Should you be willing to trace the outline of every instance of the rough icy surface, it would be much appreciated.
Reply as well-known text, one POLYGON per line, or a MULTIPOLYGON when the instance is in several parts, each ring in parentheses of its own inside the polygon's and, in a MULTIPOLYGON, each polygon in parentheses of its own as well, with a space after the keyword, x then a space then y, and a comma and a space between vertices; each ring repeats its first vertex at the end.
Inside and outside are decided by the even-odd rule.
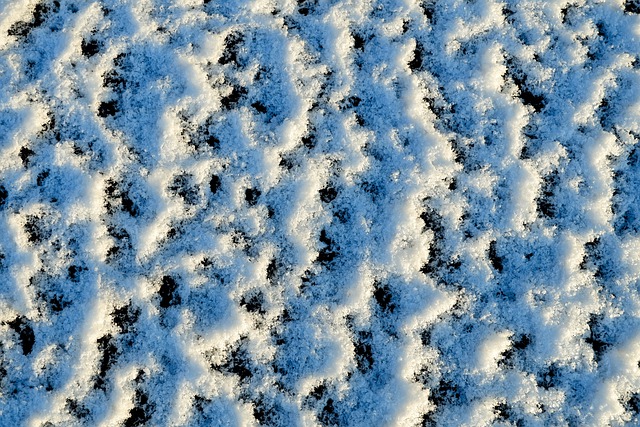
POLYGON ((634 0, 585 1, 464 0, 0 0, 0 426, 299 426, 594 426, 640 425, 640 1, 634 0))

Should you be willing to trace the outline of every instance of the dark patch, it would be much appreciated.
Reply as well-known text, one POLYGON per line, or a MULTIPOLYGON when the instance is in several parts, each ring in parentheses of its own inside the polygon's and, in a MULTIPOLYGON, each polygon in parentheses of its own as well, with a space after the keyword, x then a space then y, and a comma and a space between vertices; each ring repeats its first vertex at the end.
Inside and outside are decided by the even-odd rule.
POLYGON ((103 87, 112 89, 115 93, 121 93, 125 90, 127 86, 127 82, 125 78, 121 77, 121 75, 115 70, 111 70, 106 72, 103 76, 103 87))
POLYGON ((29 242, 35 244, 41 243, 49 237, 50 233, 44 228, 40 222, 42 218, 35 215, 27 215, 26 220, 24 226, 24 230, 27 235, 29 242))
POLYGON ((276 283, 278 265, 277 267, 277 264, 276 259, 271 259, 267 267, 266 274, 267 280, 272 284, 276 283))
POLYGON ((494 412, 496 416, 499 420, 505 421, 509 420, 511 411, 509 407, 506 402, 500 402, 494 406, 494 412))
POLYGON ((219 149, 220 147, 220 140, 214 135, 207 135, 206 142, 208 146, 215 150, 219 149))
POLYGON ((225 109, 230 110, 236 107, 240 100, 244 98, 248 92, 246 88, 240 86, 234 85, 230 94, 222 98, 221 101, 222 104, 225 109))
POLYGON ((374 291, 373 295, 377 303, 380 307, 383 312, 393 313, 396 307, 394 303, 392 303, 392 293, 387 285, 380 286, 376 283, 374 286, 374 291))
POLYGON ((246 295, 241 298, 240 305, 244 307, 248 312, 253 313, 257 313, 263 315, 267 312, 264 308, 264 297, 262 293, 259 292, 246 295))
POLYGON ((118 349, 114 343, 114 340, 111 334, 107 334, 97 340, 98 349, 101 353, 99 364, 99 373, 94 384, 94 389, 99 389, 106 390, 106 384, 105 379, 109 370, 116 362, 118 354, 119 354, 118 349))
POLYGON ((414 49, 413 56, 412 60, 408 63, 409 68, 413 71, 418 71, 422 69, 423 59, 423 47, 420 43, 416 43, 416 48, 414 49))
POLYGON ((373 353, 372 348, 370 343, 371 337, 371 333, 364 331, 358 333, 359 338, 354 342, 355 352, 355 356, 357 368, 361 373, 365 373, 369 371, 372 367, 374 363, 373 353))
POLYGON ((146 425, 150 420, 155 409, 155 405, 149 401, 148 395, 143 391, 137 389, 135 393, 134 402, 134 407, 130 410, 128 418, 124 422, 124 427, 134 427, 146 425))
POLYGON ((541 187, 541 193, 537 200, 537 209, 545 218, 552 219, 556 216, 556 207, 554 201, 553 201, 555 190, 559 182, 557 169, 543 178, 543 183, 541 187))
POLYGON ((323 383, 315 387, 308 395, 316 400, 318 400, 322 399, 327 389, 326 385, 323 383))
POLYGON ((219 366, 212 366, 212 368, 220 370, 223 372, 237 375, 241 381, 252 378, 253 373, 249 367, 251 366, 250 359, 243 345, 246 339, 241 339, 239 345, 230 351, 227 359, 223 365, 219 366))
POLYGON ((38 174, 36 180, 36 185, 40 187, 44 185, 46 179, 49 175, 50 174, 49 170, 44 170, 38 174))
POLYGON ((305 147, 309 149, 313 149, 315 147, 316 143, 316 139, 314 134, 313 133, 309 133, 302 138, 302 142, 305 147))
POLYGON ((333 201, 337 196, 337 190, 333 187, 329 185, 328 186, 321 189, 319 191, 321 201, 325 203, 329 203, 333 201))
POLYGON ((30 158, 36 154, 34 151, 29 148, 25 146, 21 148, 19 152, 19 156, 21 160, 24 167, 28 167, 30 160, 30 158))
POLYGON ((424 223, 423 231, 431 230, 434 233, 434 237, 429 246, 429 261, 421 268, 421 272, 425 274, 430 274, 434 273, 445 265, 446 261, 444 258, 444 249, 443 244, 445 236, 444 235, 445 232, 442 223, 442 218, 437 211, 427 205, 420 217, 424 223))
POLYGON ((93 39, 88 41, 84 39, 83 39, 81 43, 81 50, 83 55, 88 58, 92 57, 98 53, 100 49, 100 47, 98 41, 93 39))
POLYGON ((237 32, 232 32, 225 37, 225 49, 222 56, 218 60, 219 64, 225 65, 230 63, 238 65, 238 54, 243 41, 244 41, 244 37, 241 33, 237 32))
POLYGON ((220 177, 216 175, 212 175, 212 176, 209 183, 210 190, 212 194, 216 194, 222 185, 220 177))
POLYGON ((90 412, 83 404, 74 399, 67 398, 65 407, 69 414, 73 416, 78 419, 82 419, 89 416, 90 412))
POLYGON ((74 265, 72 265, 68 267, 68 277, 72 282, 77 283, 79 280, 79 274, 82 272, 87 270, 87 268, 85 267, 74 265))
POLYGON ((29 324, 29 322, 27 318, 23 316, 17 316, 16 319, 10 322, 7 322, 7 325, 18 334, 20 344, 22 348, 23 355, 29 355, 32 351, 33 347, 35 343, 35 335, 33 329, 29 324))
POLYGON ((109 101, 104 101, 99 104, 97 115, 102 118, 105 118, 109 116, 115 116, 115 114, 119 112, 118 100, 111 100, 109 101))
POLYGON ((599 363, 604 353, 611 344, 600 339, 603 334, 599 325, 599 324, 602 319, 602 317, 592 313, 588 322, 589 330, 590 332, 589 337, 584 340, 591 345, 593 350, 596 362, 599 363))
POLYGON ((183 199, 185 203, 189 205, 193 205, 197 204, 198 200, 198 190, 196 186, 192 185, 191 181, 192 177, 191 175, 183 173, 175 176, 171 185, 167 188, 172 194, 177 195, 183 199))
POLYGON ((134 203, 133 200, 129 197, 128 192, 123 192, 121 196, 121 203, 122 209, 130 215, 130 216, 135 218, 139 215, 139 211, 137 207, 134 203))
POLYGON ((176 293, 178 285, 174 279, 170 276, 163 276, 162 283, 158 292, 161 299, 159 305, 163 308, 170 308, 168 307, 181 304, 181 299, 180 294, 176 293))
POLYGON ((352 34, 354 41, 354 49, 364 51, 365 44, 366 42, 364 38, 360 35, 356 33, 352 34))
POLYGON ((624 7, 624 13, 629 14, 640 14, 640 0, 626 0, 624 7))
POLYGON ((31 22, 19 21, 12 24, 8 31, 8 36, 15 36, 21 38, 27 37, 32 30, 41 26, 45 21, 50 10, 48 6, 44 3, 40 3, 35 6, 32 17, 31 22))
POLYGON ((557 386, 557 382, 559 378, 560 374, 559 370, 555 364, 551 364, 546 371, 539 373, 536 380, 538 387, 542 387, 546 390, 557 386))
POLYGON ((4 208, 6 201, 8 197, 8 192, 4 185, 0 184, 0 209, 4 208))
POLYGON ((128 333, 134 331, 134 326, 138 319, 140 314, 140 309, 132 306, 131 301, 128 304, 114 310, 111 314, 112 320, 115 325, 119 327, 120 333, 128 333))
POLYGON ((333 240, 329 238, 327 234, 326 229, 321 229, 319 241, 325 245, 320 249, 317 261, 326 266, 328 264, 332 262, 338 254, 334 244, 333 240))
POLYGON ((497 244, 495 240, 490 242, 488 254, 491 264, 495 270, 501 273, 503 270, 503 258, 497 255, 497 244))
POLYGON ((441 379, 437 387, 433 388, 429 396, 429 400, 437 407, 447 404, 459 404, 462 399, 461 393, 458 387, 455 383, 441 379))
POLYGON ((324 426, 339 426, 339 419, 338 415, 335 410, 333 398, 329 398, 326 402, 319 415, 318 416, 318 421, 324 426))
POLYGON ((638 415, 640 412, 640 394, 638 393, 632 393, 628 400, 626 401, 624 405, 627 410, 631 412, 633 413, 631 414, 638 415))
POLYGON ((436 9, 436 0, 425 0, 420 3, 420 6, 424 15, 431 24, 435 23, 434 17, 436 9))
POLYGON ((529 335, 525 334, 522 334, 519 339, 513 343, 514 348, 521 351, 524 350, 530 345, 531 341, 529 335))
POLYGON ((259 189, 255 188, 249 188, 245 190, 245 199, 249 205, 250 206, 255 206, 257 203, 261 195, 261 191, 259 189))
POLYGON ((261 102, 259 101, 255 101, 257 102, 253 102, 251 105, 254 109, 260 113, 265 114, 268 112, 267 107, 261 102))
POLYGON ((531 85, 527 83, 528 78, 526 74, 522 71, 514 58, 508 58, 506 62, 507 68, 507 75, 512 78, 513 82, 519 88, 519 94, 518 96, 524 105, 529 105, 533 107, 535 112, 540 112, 546 104, 545 96, 534 93, 531 89, 531 85))

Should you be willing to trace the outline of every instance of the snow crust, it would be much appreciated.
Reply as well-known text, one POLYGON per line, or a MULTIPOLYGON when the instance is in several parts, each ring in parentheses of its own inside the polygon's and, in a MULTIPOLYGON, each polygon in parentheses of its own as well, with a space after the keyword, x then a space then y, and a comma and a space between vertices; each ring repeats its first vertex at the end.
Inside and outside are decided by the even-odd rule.
POLYGON ((247 426, 519 426, 640 425, 640 3, 636 0, 232 0, 0 1, 0 426, 247 426))

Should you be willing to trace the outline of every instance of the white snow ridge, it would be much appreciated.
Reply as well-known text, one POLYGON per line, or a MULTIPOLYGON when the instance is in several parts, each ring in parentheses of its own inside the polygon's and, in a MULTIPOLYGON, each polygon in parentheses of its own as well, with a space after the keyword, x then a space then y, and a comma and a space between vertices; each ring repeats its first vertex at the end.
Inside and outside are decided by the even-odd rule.
POLYGON ((639 426, 640 415, 640 0, 60 0, 0 0, 0 427, 118 426, 639 426))

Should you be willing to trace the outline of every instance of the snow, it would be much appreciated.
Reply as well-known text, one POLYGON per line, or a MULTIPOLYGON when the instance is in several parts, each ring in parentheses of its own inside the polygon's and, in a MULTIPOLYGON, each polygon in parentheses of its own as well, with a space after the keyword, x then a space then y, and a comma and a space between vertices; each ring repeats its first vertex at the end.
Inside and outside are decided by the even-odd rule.
POLYGON ((464 0, 146 0, 142 1, 0 0, 0 297, 0 426, 135 425, 404 426, 640 425, 640 199, 636 192, 640 183, 640 4, 635 0, 524 1, 464 0))

